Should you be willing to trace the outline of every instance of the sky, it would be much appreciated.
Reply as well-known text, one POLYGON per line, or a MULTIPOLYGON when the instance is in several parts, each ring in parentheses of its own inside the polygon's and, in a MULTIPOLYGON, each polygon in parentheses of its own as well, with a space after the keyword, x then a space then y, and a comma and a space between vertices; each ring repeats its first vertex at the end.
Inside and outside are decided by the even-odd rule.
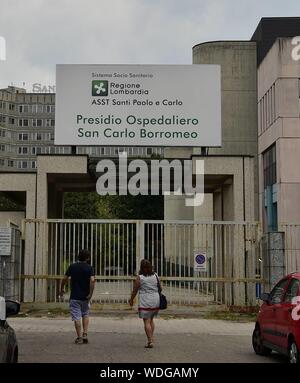
POLYGON ((192 47, 201 42, 217 40, 249 40, 262 17, 289 16, 300 16, 300 4, 299 0, 227 0, 0 0, 0 34, 6 41, 6 60, 0 60, 0 88, 10 85, 25 86, 29 92, 35 82, 50 87, 55 84, 55 67, 56 63, 115 64, 192 64, 192 47))

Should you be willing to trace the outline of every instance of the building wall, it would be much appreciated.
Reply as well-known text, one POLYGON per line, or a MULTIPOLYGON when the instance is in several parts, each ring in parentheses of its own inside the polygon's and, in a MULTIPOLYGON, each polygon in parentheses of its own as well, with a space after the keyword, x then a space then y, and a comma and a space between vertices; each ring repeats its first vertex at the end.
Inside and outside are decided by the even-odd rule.
POLYGON ((26 93, 25 89, 13 87, 7 87, 9 88, 0 90, 0 170, 13 171, 31 171, 36 169, 36 155, 44 153, 70 153, 70 148, 58 148, 54 149, 53 145, 54 135, 55 94, 42 94, 26 93))
POLYGON ((21 211, 0 211, 0 226, 5 227, 10 227, 11 225, 15 225, 19 227, 21 230, 22 225, 22 221, 25 217, 25 212, 21 211))
POLYGON ((291 38, 278 38, 275 42, 258 68, 258 94, 259 132, 258 137, 260 164, 260 184, 259 188, 260 198, 260 214, 266 230, 267 226, 265 207, 265 195, 263 167, 263 153, 269 149, 272 145, 276 144, 276 184, 278 223, 295 222, 300 222, 300 208, 299 204, 300 192, 300 174, 299 170, 300 156, 300 95, 299 91, 300 65, 300 61, 294 61, 291 54, 294 47, 291 43, 291 38))
MULTIPOLYGON (((257 109, 256 100, 257 96, 256 59, 256 44, 253 42, 241 41, 222 41, 218 42, 210 42, 197 45, 193 48, 193 64, 219 64, 221 67, 221 89, 222 111, 222 148, 209 148, 209 154, 236 155, 250 155, 257 156, 257 109)), ((199 153, 200 148, 195 148, 193 153, 199 153)))

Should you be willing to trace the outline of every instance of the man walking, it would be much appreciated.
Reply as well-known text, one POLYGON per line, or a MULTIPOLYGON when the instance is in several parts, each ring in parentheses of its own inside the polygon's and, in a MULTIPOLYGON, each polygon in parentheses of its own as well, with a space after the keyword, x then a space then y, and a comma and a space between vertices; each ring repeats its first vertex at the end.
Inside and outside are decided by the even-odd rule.
POLYGON ((74 323, 77 335, 75 342, 77 344, 88 343, 88 337, 87 337, 89 321, 89 312, 90 300, 94 290, 95 282, 95 278, 93 269, 89 263, 90 261, 90 254, 88 250, 79 250, 79 261, 69 266, 61 282, 60 295, 64 296, 64 288, 70 277, 71 280, 70 310, 72 319, 74 323), (82 321, 83 332, 81 336, 81 322, 82 321))

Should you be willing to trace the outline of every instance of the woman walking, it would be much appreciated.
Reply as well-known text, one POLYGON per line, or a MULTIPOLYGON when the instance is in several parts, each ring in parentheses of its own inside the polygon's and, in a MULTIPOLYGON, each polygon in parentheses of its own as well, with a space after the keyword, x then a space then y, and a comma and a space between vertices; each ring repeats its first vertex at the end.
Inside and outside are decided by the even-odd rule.
POLYGON ((160 283, 156 273, 154 273, 152 265, 149 261, 144 259, 141 262, 139 274, 136 279, 134 285, 130 300, 130 306, 133 306, 133 301, 139 291, 139 303, 138 305, 139 317, 143 319, 145 332, 147 336, 148 342, 145 348, 153 348, 153 337, 155 325, 154 324, 154 319, 157 315, 159 310, 160 300, 159 291, 160 287, 160 283))

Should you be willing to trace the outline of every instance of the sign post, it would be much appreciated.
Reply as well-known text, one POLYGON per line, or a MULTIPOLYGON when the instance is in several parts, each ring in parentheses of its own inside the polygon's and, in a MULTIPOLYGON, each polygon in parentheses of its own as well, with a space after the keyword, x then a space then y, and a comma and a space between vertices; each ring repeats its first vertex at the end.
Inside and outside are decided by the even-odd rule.
POLYGON ((203 251, 199 250, 195 250, 194 253, 194 271, 198 272, 201 271, 207 271, 207 253, 203 251))
POLYGON ((12 228, 0 227, 0 256, 10 256, 11 254, 11 249, 12 233, 12 228))
POLYGON ((2 290, 0 287, 0 295, 6 296, 6 280, 7 276, 6 263, 7 258, 11 256, 12 243, 12 229, 10 228, 4 227, 0 227, 0 282, 2 279, 2 290))

